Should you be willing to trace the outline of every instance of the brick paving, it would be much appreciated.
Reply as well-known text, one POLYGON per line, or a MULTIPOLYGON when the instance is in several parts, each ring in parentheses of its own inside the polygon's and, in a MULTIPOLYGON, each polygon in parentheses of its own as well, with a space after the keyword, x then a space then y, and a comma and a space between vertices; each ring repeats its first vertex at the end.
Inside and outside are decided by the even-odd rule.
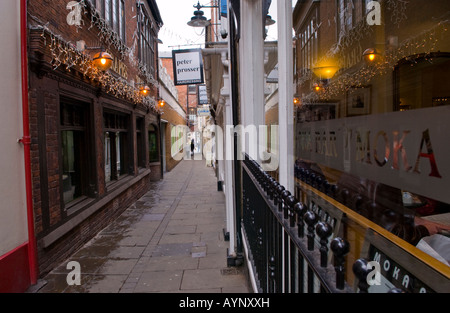
POLYGON ((205 161, 183 160, 171 173, 166 173, 163 181, 153 184, 151 188, 144 196, 131 206, 115 221, 104 229, 81 249, 47 275, 41 279, 35 292, 46 293, 170 293, 249 293, 250 291, 245 267, 228 269, 226 258, 228 243, 224 241, 223 234, 226 214, 224 193, 217 191, 217 182, 213 169, 205 166, 205 161), (77 261, 81 267, 81 285, 69 285, 66 278, 73 268, 66 266, 71 261, 77 261))

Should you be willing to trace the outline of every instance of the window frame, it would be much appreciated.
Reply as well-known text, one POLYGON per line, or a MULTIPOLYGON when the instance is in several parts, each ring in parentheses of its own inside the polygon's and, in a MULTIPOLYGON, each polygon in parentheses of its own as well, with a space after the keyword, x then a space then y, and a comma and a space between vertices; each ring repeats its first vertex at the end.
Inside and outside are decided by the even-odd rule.
POLYGON ((106 22, 107 25, 118 34, 120 39, 124 42, 126 42, 126 29, 125 27, 126 23, 125 4, 124 0, 94 0, 94 5, 97 11, 100 15, 106 22))
POLYGON ((103 111, 103 135, 104 141, 103 148, 105 153, 104 158, 105 163, 104 170, 105 175, 104 180, 107 186, 122 179, 122 178, 132 174, 131 170, 133 163, 133 157, 132 140, 130 139, 131 115, 126 113, 105 108, 103 111), (111 157, 110 162, 111 170, 109 181, 107 178, 106 173, 106 158, 108 153, 111 157), (107 151, 106 140, 107 133, 109 136, 109 145, 110 143, 109 151, 107 151), (119 144, 117 146, 117 139, 119 140, 119 144), (120 168, 117 167, 120 162, 120 168))
POLYGON ((93 147, 93 143, 91 139, 91 113, 90 115, 91 106, 89 102, 81 101, 67 97, 61 97, 59 103, 59 128, 58 132, 59 140, 59 146, 58 150, 61 170, 59 175, 60 177, 60 200, 62 210, 67 213, 68 210, 84 200, 91 198, 95 198, 96 186, 95 179, 93 171, 91 170, 93 166, 93 161, 91 158, 91 154, 93 147), (80 173, 80 195, 67 202, 64 200, 64 183, 65 167, 64 169, 63 133, 69 131, 81 133, 81 138, 80 149, 78 152, 78 165, 80 173), (83 125, 72 125, 66 124, 64 120, 65 108, 66 106, 75 108, 81 110, 81 115, 83 119, 83 125))

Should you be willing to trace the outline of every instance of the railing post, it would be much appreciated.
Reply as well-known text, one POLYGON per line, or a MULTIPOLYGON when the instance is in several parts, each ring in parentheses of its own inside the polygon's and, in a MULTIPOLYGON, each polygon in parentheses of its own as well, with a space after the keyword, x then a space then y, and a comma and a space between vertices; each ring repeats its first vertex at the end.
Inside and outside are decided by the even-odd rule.
POLYGON ((276 268, 275 263, 276 265, 275 258, 272 254, 269 259, 269 267, 268 265, 269 273, 269 293, 275 293, 276 289, 276 268))
POLYGON ((304 221, 303 217, 307 210, 307 208, 303 203, 299 202, 295 205, 294 210, 297 215, 297 220, 298 234, 299 238, 304 238, 304 221))
POLYGON ((291 194, 288 190, 284 190, 282 194, 283 202, 283 215, 284 219, 287 219, 288 217, 288 210, 289 208, 288 203, 288 199, 291 195, 291 194))
POLYGON ((275 206, 278 206, 279 198, 278 193, 278 189, 279 185, 278 181, 274 180, 273 187, 273 202, 275 206))
POLYGON ((289 214, 290 226, 291 228, 295 227, 295 218, 294 205, 296 200, 294 196, 290 195, 292 196, 288 197, 289 214))
POLYGON ((316 231, 319 237, 320 237, 320 241, 321 247, 320 246, 321 260, 321 267, 327 267, 328 259, 328 248, 327 246, 328 242, 328 238, 331 236, 332 232, 332 228, 328 223, 324 222, 319 222, 316 227, 316 231))
POLYGON ((304 219, 306 223, 308 226, 308 235, 307 233, 308 241, 308 250, 313 252, 314 248, 314 238, 315 236, 314 227, 318 220, 318 216, 313 212, 308 210, 305 214, 304 219))
POLYGON ((282 212, 283 206, 283 198, 282 194, 285 190, 284 186, 280 185, 279 184, 277 188, 278 198, 278 211, 281 212, 282 212))
POLYGON ((350 252, 350 246, 348 242, 342 238, 336 237, 331 243, 331 249, 333 252, 335 259, 336 281, 336 289, 343 290, 345 286, 345 256, 350 252))
POLYGON ((274 181, 275 181, 273 177, 270 177, 268 181, 268 195, 270 200, 274 200, 274 181))
POLYGON ((365 259, 358 259, 353 265, 353 271, 355 275, 358 279, 359 281, 358 286, 360 290, 360 293, 368 293, 368 290, 369 286, 367 282, 367 277, 370 271, 368 268, 368 261, 365 259))

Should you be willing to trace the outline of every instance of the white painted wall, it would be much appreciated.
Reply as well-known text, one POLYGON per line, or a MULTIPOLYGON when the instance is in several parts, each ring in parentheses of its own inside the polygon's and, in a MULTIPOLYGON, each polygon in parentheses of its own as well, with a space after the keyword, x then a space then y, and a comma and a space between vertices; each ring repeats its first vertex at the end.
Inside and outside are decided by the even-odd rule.
POLYGON ((23 146, 16 141, 23 136, 22 117, 20 49, 20 1, 14 0, 0 0, 0 20, 2 54, 0 60, 0 145, 1 149, 0 156, 0 257, 20 245, 26 242, 28 238, 25 181, 24 158, 23 146))

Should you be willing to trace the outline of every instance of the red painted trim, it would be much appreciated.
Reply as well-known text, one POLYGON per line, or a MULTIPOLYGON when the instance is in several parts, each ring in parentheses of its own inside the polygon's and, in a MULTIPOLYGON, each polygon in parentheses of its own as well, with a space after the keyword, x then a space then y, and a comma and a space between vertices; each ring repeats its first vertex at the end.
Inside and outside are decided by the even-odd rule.
POLYGON ((31 138, 30 136, 29 117, 28 88, 28 71, 27 40, 27 0, 20 0, 20 22, 21 44, 21 68, 22 90, 23 131, 23 137, 21 141, 24 146, 25 174, 26 194, 28 233, 28 248, 29 270, 31 284, 33 285, 37 283, 38 270, 37 259, 36 239, 34 229, 34 219, 32 197, 31 160, 30 155, 31 138))
POLYGON ((26 291, 30 285, 30 278, 28 256, 28 241, 0 257, 0 293, 20 293, 26 291))

